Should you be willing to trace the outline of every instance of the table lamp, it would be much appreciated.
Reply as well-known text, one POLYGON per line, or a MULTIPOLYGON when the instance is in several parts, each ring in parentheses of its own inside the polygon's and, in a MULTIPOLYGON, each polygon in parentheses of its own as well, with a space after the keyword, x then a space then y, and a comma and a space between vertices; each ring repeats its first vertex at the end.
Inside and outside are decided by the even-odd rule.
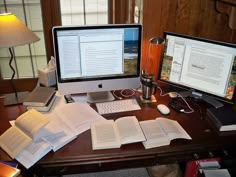
POLYGON ((14 82, 15 71, 13 65, 12 67, 12 62, 14 57, 13 48, 14 47, 31 43, 39 40, 39 38, 29 29, 13 14, 11 13, 2 13, 4 14, 0 14, 0 48, 9 48, 10 58, 9 62, 9 66, 11 69, 13 73, 10 82, 11 80, 11 85, 15 93, 11 94, 6 94, 4 100, 4 105, 11 105, 15 104, 22 103, 26 94, 25 92, 17 92, 14 82))

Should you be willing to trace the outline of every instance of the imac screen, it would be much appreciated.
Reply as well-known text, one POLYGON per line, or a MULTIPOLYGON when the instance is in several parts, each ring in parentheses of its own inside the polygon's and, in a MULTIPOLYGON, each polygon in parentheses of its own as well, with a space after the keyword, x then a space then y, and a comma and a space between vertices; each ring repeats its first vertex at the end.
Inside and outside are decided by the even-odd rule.
POLYGON ((192 90, 192 93, 199 93, 200 97, 203 94, 218 99, 229 102, 234 102, 235 89, 236 81, 236 45, 234 44, 225 43, 216 41, 179 34, 166 32, 164 34, 165 41, 165 45, 164 54, 161 62, 159 74, 159 80, 160 80, 173 85, 190 90, 192 90))
POLYGON ((58 90, 65 94, 82 93, 106 91, 120 89, 131 88, 135 88, 139 87, 140 81, 140 70, 141 48, 142 26, 138 24, 124 24, 122 25, 78 26, 68 26, 70 27, 59 26, 53 28, 53 33, 54 51, 56 60, 57 70, 58 90))

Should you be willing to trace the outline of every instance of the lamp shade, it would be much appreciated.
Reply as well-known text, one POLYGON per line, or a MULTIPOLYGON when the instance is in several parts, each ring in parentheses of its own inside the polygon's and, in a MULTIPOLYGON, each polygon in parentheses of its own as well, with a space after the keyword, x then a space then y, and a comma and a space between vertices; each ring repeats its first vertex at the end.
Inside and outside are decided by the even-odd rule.
POLYGON ((39 39, 36 35, 19 20, 14 14, 8 13, 3 13, 5 14, 0 14, 0 48, 8 48, 23 45, 38 41, 39 39))

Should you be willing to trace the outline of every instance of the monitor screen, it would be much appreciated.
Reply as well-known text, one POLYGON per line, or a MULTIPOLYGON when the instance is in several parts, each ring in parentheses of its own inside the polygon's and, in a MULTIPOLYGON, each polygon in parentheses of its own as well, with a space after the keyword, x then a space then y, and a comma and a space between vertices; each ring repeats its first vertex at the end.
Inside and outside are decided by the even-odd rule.
POLYGON ((190 90, 197 95, 205 95, 229 102, 233 102, 235 93, 236 77, 236 45, 234 44, 225 43, 196 37, 173 33, 168 32, 164 32, 165 44, 164 54, 160 65, 159 76, 159 80, 164 81, 164 82, 190 90))
POLYGON ((140 71, 141 49, 142 26, 138 24, 125 24, 121 25, 111 25, 89 26, 68 26, 70 27, 59 26, 53 28, 53 33, 54 51, 56 60, 58 87, 58 91, 64 94, 86 93, 91 92, 96 92, 113 90, 131 88, 138 88, 140 83, 140 71))

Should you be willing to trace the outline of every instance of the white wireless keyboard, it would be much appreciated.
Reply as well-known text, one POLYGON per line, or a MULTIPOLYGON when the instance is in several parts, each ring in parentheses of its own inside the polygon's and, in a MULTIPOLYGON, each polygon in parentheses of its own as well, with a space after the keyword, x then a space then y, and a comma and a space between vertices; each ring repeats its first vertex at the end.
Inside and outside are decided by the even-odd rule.
POLYGON ((113 113, 124 112, 136 110, 140 110, 141 108, 137 102, 136 99, 125 99, 123 100, 113 101, 98 103, 96 103, 96 106, 99 114, 108 114, 113 113))

